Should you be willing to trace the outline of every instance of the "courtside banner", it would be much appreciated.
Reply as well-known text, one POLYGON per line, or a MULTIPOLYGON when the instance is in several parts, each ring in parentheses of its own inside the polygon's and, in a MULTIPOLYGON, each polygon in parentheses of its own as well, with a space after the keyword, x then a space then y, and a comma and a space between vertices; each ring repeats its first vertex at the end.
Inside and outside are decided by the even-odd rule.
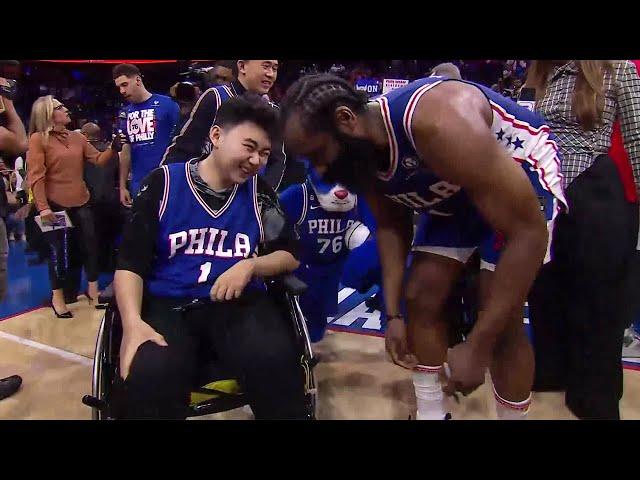
POLYGON ((369 97, 374 96, 380 94, 381 86, 380 82, 373 78, 362 78, 356 82, 355 85, 356 90, 365 91, 369 97))
POLYGON ((383 87, 382 94, 385 94, 393 90, 407 85, 409 81, 405 79, 383 79, 383 87))

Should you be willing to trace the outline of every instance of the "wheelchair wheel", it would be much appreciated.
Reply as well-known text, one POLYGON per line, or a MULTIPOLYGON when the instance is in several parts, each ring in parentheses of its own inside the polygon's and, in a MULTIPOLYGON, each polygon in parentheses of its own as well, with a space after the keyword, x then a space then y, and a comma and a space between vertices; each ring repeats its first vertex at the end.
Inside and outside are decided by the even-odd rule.
POLYGON ((81 401, 92 409, 92 420, 102 420, 104 416, 104 411, 106 407, 105 395, 106 387, 104 375, 104 369, 105 339, 107 319, 106 313, 100 324, 96 344, 94 355, 92 373, 92 391, 91 395, 85 395, 81 401))
POLYGON ((298 297, 288 294, 286 295, 289 311, 294 323, 294 328, 297 338, 302 350, 301 361, 301 365, 305 374, 305 396, 308 415, 310 419, 316 419, 317 393, 314 371, 313 371, 317 361, 313 354, 310 338, 308 331, 306 320, 299 304, 298 297))
POLYGON ((103 420, 112 418, 110 414, 109 403, 109 395, 112 390, 112 386, 116 373, 116 366, 114 362, 117 357, 114 353, 114 348, 119 349, 121 330, 118 322, 114 320, 118 309, 111 304, 106 311, 100 325, 97 338, 93 364, 92 394, 85 396, 82 400, 84 404, 92 408, 92 418, 95 420, 103 420))

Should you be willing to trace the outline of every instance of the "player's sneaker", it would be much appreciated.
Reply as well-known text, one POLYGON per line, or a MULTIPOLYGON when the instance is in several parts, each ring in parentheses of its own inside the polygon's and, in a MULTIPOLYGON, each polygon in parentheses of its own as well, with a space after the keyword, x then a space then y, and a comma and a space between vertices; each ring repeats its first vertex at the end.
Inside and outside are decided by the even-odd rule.
POLYGON ((18 391, 22 383, 22 378, 17 375, 15 375, 1 379, 0 380, 0 400, 8 397, 12 395, 18 391))
POLYGON ((630 328, 625 331, 624 339, 623 340, 622 357, 631 358, 640 358, 640 335, 632 328, 630 328))
MULTIPOLYGON (((446 414, 442 420, 452 420, 452 416, 451 413, 446 413, 446 414)), ((413 415, 409 415, 408 420, 418 420, 413 415)))

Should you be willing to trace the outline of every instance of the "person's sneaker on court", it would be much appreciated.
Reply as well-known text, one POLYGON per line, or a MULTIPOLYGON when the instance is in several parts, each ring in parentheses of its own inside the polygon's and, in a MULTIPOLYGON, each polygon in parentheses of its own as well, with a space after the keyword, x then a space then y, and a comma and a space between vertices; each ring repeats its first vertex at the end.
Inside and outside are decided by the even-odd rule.
POLYGON ((640 358, 640 334, 633 329, 634 328, 630 328, 625 331, 624 339, 623 340, 622 357, 631 358, 640 358))
POLYGON ((18 391, 22 383, 22 378, 17 375, 13 375, 5 378, 0 379, 0 400, 4 399, 12 395, 18 391))

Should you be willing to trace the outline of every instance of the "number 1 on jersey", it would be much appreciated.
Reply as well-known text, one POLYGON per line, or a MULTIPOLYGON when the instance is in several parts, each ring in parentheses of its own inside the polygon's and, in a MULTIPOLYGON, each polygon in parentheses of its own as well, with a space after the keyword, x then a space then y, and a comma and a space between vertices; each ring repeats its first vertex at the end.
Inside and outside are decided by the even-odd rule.
POLYGON ((198 280, 198 283, 206 283, 211 270, 212 264, 211 262, 206 262, 208 263, 202 264, 200 268, 201 272, 200 276, 198 280))

